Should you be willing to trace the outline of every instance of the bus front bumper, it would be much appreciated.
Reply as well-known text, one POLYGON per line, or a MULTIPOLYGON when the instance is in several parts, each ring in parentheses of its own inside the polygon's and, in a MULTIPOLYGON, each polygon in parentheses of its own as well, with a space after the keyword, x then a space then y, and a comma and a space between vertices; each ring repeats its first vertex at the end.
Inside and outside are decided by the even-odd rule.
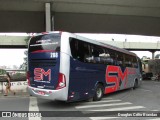
POLYGON ((69 94, 65 92, 67 91, 66 88, 61 89, 57 90, 53 90, 45 89, 36 88, 29 86, 27 88, 29 94, 36 97, 44 99, 53 100, 67 101, 68 95, 69 94))

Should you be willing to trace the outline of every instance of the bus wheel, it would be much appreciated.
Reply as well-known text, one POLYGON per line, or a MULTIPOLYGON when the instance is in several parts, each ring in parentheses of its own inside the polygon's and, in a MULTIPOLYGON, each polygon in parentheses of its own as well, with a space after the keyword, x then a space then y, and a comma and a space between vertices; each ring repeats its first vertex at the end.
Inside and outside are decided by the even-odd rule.
POLYGON ((95 94, 93 98, 94 101, 98 101, 102 99, 103 95, 103 90, 104 90, 102 85, 100 84, 99 83, 96 87, 95 94))
POLYGON ((138 80, 136 79, 134 83, 133 89, 136 89, 138 86, 138 80))

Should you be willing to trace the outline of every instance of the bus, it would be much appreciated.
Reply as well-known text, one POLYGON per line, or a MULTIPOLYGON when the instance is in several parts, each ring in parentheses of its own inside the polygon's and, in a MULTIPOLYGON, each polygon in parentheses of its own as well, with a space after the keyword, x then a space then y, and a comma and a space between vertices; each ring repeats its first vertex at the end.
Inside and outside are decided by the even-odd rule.
POLYGON ((30 95, 45 99, 54 100, 64 101, 68 102, 92 99, 95 101, 100 101, 104 94, 111 93, 117 91, 129 88, 137 88, 141 84, 142 76, 141 62, 139 58, 135 54, 124 49, 122 49, 103 43, 93 40, 82 37, 72 33, 56 31, 58 32, 54 32, 42 33, 34 36, 30 39, 28 49, 28 70, 27 74, 28 84, 28 91, 30 95))

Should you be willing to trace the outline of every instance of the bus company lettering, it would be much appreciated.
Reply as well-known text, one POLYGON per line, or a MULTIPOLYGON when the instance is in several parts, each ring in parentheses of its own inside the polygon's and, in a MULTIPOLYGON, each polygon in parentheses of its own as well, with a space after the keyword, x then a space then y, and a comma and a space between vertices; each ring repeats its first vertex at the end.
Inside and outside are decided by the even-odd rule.
POLYGON ((109 65, 108 67, 107 65, 106 74, 106 82, 109 86, 105 88, 105 93, 109 93, 119 90, 122 83, 124 80, 124 86, 122 87, 126 88, 126 85, 128 81, 128 74, 135 74, 136 72, 135 68, 126 68, 124 71, 124 73, 121 69, 120 66, 115 66, 109 65))
POLYGON ((44 76, 48 76, 48 79, 50 82, 51 78, 51 69, 48 69, 47 72, 43 69, 41 68, 35 68, 34 71, 34 80, 38 80, 39 81, 44 80, 44 76))

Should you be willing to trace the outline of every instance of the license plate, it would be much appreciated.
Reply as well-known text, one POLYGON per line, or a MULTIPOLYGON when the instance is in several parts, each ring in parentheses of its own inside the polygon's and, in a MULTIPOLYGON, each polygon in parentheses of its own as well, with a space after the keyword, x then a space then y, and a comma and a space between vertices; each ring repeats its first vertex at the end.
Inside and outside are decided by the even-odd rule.
POLYGON ((38 91, 38 94, 43 95, 45 95, 45 92, 43 91, 38 91))

